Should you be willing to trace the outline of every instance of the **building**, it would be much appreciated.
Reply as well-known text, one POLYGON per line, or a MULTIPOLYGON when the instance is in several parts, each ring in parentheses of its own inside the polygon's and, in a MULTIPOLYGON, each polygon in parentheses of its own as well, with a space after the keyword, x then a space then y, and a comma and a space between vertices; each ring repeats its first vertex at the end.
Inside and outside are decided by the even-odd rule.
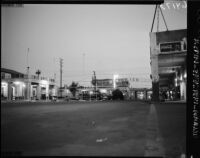
POLYGON ((51 99, 52 96, 57 96, 57 87, 54 79, 44 78, 46 77, 41 77, 33 75, 27 75, 13 70, 2 68, 1 69, 1 99, 4 100, 34 100, 47 99, 51 99))
POLYGON ((150 35, 150 45, 151 73, 153 97, 152 99, 155 101, 159 101, 160 99, 177 100, 182 100, 186 101, 186 84, 187 76, 186 67, 187 45, 187 31, 186 29, 182 29, 180 30, 176 30, 160 32, 151 32, 150 35))
POLYGON ((124 91, 124 93, 128 91, 129 87, 129 82, 127 78, 118 78, 114 79, 97 79, 96 82, 96 86, 94 82, 93 83, 94 88, 96 87, 101 93, 105 93, 112 94, 112 91, 115 89, 120 89, 123 93, 124 91))
POLYGON ((112 94, 113 88, 113 79, 97 79, 96 81, 96 85, 94 84, 92 85, 96 86, 97 89, 102 93, 112 94))
POLYGON ((141 80, 140 82, 141 78, 121 78, 117 75, 112 79, 97 79, 96 81, 96 85, 95 84, 94 79, 92 82, 94 87, 97 86, 95 87, 102 93, 109 94, 111 95, 113 90, 115 89, 119 89, 123 94, 126 100, 127 99, 147 100, 151 99, 151 94, 152 92, 151 87, 141 87, 141 84, 142 83, 144 82, 147 83, 150 81, 142 78, 142 82, 141 80), (140 85, 140 86, 138 86, 138 82, 140 85))
POLYGON ((150 88, 130 88, 130 99, 139 100, 151 100, 152 96, 152 89, 150 88))

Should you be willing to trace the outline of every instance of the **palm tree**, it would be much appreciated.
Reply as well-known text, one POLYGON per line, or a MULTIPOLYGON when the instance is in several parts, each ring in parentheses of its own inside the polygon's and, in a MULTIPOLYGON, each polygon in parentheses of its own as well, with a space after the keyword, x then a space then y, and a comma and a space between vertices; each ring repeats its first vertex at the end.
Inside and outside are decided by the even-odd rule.
POLYGON ((36 71, 37 76, 38 74, 38 80, 39 78, 39 74, 40 76, 41 72, 39 69, 36 71))

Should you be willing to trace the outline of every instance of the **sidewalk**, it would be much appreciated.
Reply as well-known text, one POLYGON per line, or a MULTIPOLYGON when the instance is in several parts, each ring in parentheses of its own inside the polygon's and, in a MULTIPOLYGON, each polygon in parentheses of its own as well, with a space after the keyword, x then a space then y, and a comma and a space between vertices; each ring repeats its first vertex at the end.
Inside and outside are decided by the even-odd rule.
POLYGON ((1 104, 28 104, 43 103, 56 103, 54 101, 50 100, 1 100, 1 104))
POLYGON ((186 100, 178 100, 176 101, 165 101, 162 103, 182 103, 186 104, 187 103, 186 100))
POLYGON ((57 101, 49 100, 1 100, 1 104, 39 104, 37 103, 42 104, 47 104, 45 103, 52 104, 58 104, 73 103, 91 103, 98 102, 102 102, 102 100, 70 100, 60 99, 55 100, 57 101))
POLYGON ((179 156, 186 153, 186 102, 180 101, 170 101, 168 102, 154 103, 157 112, 159 129, 164 140, 165 156, 168 157, 181 157, 179 156))

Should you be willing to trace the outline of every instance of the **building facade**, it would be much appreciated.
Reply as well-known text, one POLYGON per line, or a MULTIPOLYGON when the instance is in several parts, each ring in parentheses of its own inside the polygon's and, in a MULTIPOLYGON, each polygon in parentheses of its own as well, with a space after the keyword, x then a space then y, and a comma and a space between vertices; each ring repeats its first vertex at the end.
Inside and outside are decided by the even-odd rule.
POLYGON ((150 49, 151 69, 152 89, 153 93, 152 98, 155 101, 159 101, 160 99, 175 100, 182 100, 186 101, 186 86, 187 74, 186 70, 187 44, 187 32, 186 28, 181 30, 177 30, 160 32, 154 32, 150 33, 150 49))
POLYGON ((4 100, 42 100, 40 99, 46 100, 50 99, 54 96, 57 96, 57 87, 54 79, 47 78, 45 77, 41 77, 33 75, 29 75, 18 72, 13 70, 2 68, 1 69, 1 99, 4 100))
MULTIPOLYGON (((94 87, 96 86, 96 88, 102 93, 106 93, 111 95, 113 90, 115 89, 119 89, 123 94, 125 99, 130 100, 128 99, 139 100, 149 100, 151 99, 152 89, 150 88, 141 87, 137 86, 135 88, 135 85, 139 84, 137 83, 140 79, 138 78, 125 78, 115 77, 112 79, 97 79, 96 81, 96 85, 94 81, 92 82, 94 87), (135 80, 135 79, 136 79, 136 83, 135 80)), ((146 80, 145 81, 146 83, 146 80)))

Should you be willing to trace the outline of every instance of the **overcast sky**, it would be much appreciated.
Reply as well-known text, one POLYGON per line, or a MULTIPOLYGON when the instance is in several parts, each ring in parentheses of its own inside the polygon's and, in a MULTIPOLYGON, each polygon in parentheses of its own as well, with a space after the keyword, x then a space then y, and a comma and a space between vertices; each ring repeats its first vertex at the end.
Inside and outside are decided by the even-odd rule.
MULTIPOLYGON (((59 57, 63 58, 63 84, 69 84, 73 81, 79 81, 81 84, 90 85, 91 78, 94 70, 98 78, 112 78, 112 75, 116 73, 123 77, 128 76, 128 77, 141 76, 148 78, 151 72, 150 67, 150 48, 149 33, 151 29, 155 5, 68 5, 55 5, 30 4, 23 7, 1 7, 1 67, 11 69, 25 73, 27 65, 27 51, 29 47, 28 60, 31 74, 35 74, 37 69, 41 70, 41 76, 44 76, 53 78, 55 72, 57 81, 59 84, 59 57)), ((187 9, 174 9, 171 5, 171 9, 167 8, 163 11, 169 30, 179 29, 183 29, 187 28, 187 9)), ((165 29, 163 21, 160 14, 160 29, 164 31, 165 29)))

